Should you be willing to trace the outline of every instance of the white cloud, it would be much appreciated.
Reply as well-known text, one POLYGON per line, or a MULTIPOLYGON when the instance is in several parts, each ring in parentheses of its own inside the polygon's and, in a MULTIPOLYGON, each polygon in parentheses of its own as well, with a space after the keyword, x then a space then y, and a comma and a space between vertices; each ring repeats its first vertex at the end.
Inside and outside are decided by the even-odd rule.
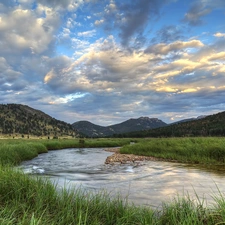
POLYGON ((183 49, 192 48, 200 48, 204 46, 204 45, 201 41, 197 40, 193 40, 186 42, 180 41, 176 41, 170 44, 168 44, 162 43, 151 46, 150 47, 146 49, 146 52, 157 54, 161 54, 165 55, 172 51, 178 51, 183 49))
POLYGON ((213 35, 216 37, 225 37, 225 33, 221 33, 219 32, 213 35))
POLYGON ((102 25, 104 22, 104 20, 102 19, 101 20, 97 20, 93 23, 97 26, 102 25))
POLYGON ((1 16, 0 31, 1 32, 0 37, 0 48, 4 51, 2 52, 7 52, 13 54, 21 54, 21 52, 25 52, 32 54, 32 53, 39 54, 47 50, 54 39, 54 33, 58 27, 59 23, 59 19, 58 15, 52 12, 48 12, 45 18, 40 18, 36 17, 35 13, 31 11, 27 10, 20 9, 16 9, 9 13, 1 16))
POLYGON ((80 37, 82 37, 89 38, 95 36, 96 32, 96 30, 89 30, 91 31, 78 32, 78 34, 76 34, 80 37))
POLYGON ((57 11, 63 11, 68 10, 69 12, 73 12, 77 10, 77 8, 83 4, 85 2, 82 0, 75 0, 77 1, 71 0, 50 0, 52 1, 46 0, 36 0, 43 5, 50 7, 57 11))

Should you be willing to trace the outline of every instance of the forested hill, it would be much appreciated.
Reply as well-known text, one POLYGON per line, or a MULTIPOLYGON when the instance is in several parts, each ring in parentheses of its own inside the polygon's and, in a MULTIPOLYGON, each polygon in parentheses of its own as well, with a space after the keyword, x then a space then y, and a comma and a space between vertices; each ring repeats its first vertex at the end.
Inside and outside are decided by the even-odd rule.
POLYGON ((116 135, 120 134, 133 131, 139 131, 143 130, 156 128, 159 127, 166 126, 167 124, 157 118, 141 117, 137 119, 130 119, 118 124, 116 124, 109 126, 105 127, 93 124, 88 121, 81 121, 73 123, 73 127, 78 131, 88 137, 100 137, 113 136, 115 133, 116 135))
MULTIPOLYGON (((169 125, 164 127, 148 130, 144 131, 132 132, 120 135, 118 136, 127 137, 172 137, 193 136, 225 136, 225 112, 221 112, 221 113, 216 114, 204 117, 204 118, 196 120, 169 125)), ((113 136, 117 136, 119 135, 115 135, 113 136)))
POLYGON ((60 136, 64 135, 75 136, 76 132, 72 125, 59 120, 55 119, 39 110, 34 109, 28 106, 19 104, 0 104, 0 131, 2 135, 9 134, 15 135, 16 134, 32 135, 41 136, 60 136))

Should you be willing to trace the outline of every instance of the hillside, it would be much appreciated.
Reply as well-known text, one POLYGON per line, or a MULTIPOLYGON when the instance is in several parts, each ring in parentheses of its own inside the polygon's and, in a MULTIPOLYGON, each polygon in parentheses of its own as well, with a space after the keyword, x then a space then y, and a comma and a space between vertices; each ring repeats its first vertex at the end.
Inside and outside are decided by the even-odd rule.
POLYGON ((19 134, 23 135, 50 136, 59 136, 66 135, 75 136, 76 133, 72 125, 55 119, 46 114, 41 111, 37 110, 25 105, 17 104, 0 104, 0 133, 4 135, 6 134, 13 135, 19 134))
POLYGON ((72 124, 72 125, 74 128, 75 129, 81 133, 85 136, 90 137, 99 137, 108 136, 112 135, 112 134, 111 130, 107 127, 97 125, 92 123, 88 121, 79 121, 72 124))
MULTIPOLYGON (((220 113, 208 116, 206 116, 200 119, 183 122, 178 123, 159 128, 145 131, 133 132, 123 134, 123 137, 172 137, 193 136, 225 136, 225 112, 220 113)), ((115 135, 113 136, 117 136, 119 135, 115 135)))
POLYGON ((180 123, 188 122, 196 120, 202 119, 206 117, 206 115, 202 115, 200 116, 199 116, 195 118, 191 118, 185 119, 175 122, 168 124, 171 125, 172 125, 180 123))
POLYGON ((77 130, 82 133, 86 136, 91 137, 101 137, 112 136, 116 134, 121 134, 133 131, 139 131, 151 129, 159 127, 166 126, 167 124, 160 120, 156 118, 141 117, 137 119, 130 119, 121 123, 105 127, 103 126, 96 125, 90 122, 86 121, 81 121, 73 123, 72 126, 77 130))

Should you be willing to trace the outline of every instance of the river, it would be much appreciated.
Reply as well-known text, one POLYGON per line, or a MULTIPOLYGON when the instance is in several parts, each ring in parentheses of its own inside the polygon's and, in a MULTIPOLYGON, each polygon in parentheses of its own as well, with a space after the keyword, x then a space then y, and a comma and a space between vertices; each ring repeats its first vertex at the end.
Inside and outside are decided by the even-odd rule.
POLYGON ((47 177, 60 187, 65 187, 67 188, 72 186, 98 192, 104 190, 113 195, 119 195, 131 202, 137 205, 149 205, 153 207, 159 207, 162 202, 167 202, 177 196, 182 196, 188 193, 191 198, 196 198, 196 193, 200 199, 209 204, 213 202, 212 196, 218 195, 219 192, 223 194, 225 190, 225 171, 207 170, 179 163, 152 161, 146 161, 137 163, 127 164, 108 165, 104 164, 106 157, 114 153, 105 151, 100 148, 86 148, 82 149, 74 148, 69 149, 48 151, 50 152, 42 154, 31 160, 24 162, 19 166, 25 173, 40 176, 47 177))

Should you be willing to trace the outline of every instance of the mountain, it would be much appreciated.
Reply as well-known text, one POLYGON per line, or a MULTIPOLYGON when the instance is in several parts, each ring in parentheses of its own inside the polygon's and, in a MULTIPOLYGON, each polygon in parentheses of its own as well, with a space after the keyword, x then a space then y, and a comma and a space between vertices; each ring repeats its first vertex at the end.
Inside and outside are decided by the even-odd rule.
POLYGON ((147 130, 155 128, 162 127, 167 125, 166 123, 156 118, 142 117, 141 117, 137 119, 130 119, 126 121, 119 124, 116 124, 108 127, 115 132, 113 133, 125 133, 131 131, 136 131, 147 130))
POLYGON ((154 129, 142 131, 135 132, 131 132, 123 134, 123 137, 170 137, 199 136, 225 136, 225 112, 220 113, 208 116, 204 116, 198 117, 200 119, 197 119, 189 121, 177 123, 162 127, 154 129))
POLYGON ((74 128, 75 129, 81 133, 85 136, 90 137, 99 137, 108 136, 112 135, 112 131, 107 127, 96 125, 88 121, 79 121, 72 124, 72 125, 74 128))
POLYGON ((1 134, 6 134, 15 135, 19 134, 23 135, 50 136, 60 136, 64 135, 75 136, 77 133, 72 126, 72 125, 56 119, 46 114, 39 110, 34 109, 28 106, 19 104, 0 104, 0 130, 1 134))
POLYGON ((28 106, 19 104, 0 104, 0 134, 5 135, 11 135, 15 136, 19 135, 52 136, 78 136, 81 132, 84 136, 91 137, 105 137, 109 136, 120 137, 171 137, 194 136, 225 136, 225 111, 220 113, 208 116, 202 116, 195 118, 186 119, 172 124, 167 124, 156 118, 141 117, 137 119, 130 119, 121 123, 109 126, 102 126, 96 125, 87 121, 81 121, 73 123, 72 125, 54 118, 39 110, 34 109, 28 106))
POLYGON ((206 117, 206 115, 203 115, 199 116, 195 118, 190 118, 181 120, 170 124, 170 125, 177 124, 185 122, 189 122, 190 121, 202 119, 206 117))
POLYGON ((138 131, 147 130, 160 127, 166 126, 167 124, 160 120, 156 118, 141 117, 137 119, 130 119, 121 123, 109 126, 99 126, 87 121, 79 121, 72 124, 73 127, 78 131, 86 136, 91 137, 101 137, 112 136, 115 134, 120 134, 129 132, 134 131, 138 131))

